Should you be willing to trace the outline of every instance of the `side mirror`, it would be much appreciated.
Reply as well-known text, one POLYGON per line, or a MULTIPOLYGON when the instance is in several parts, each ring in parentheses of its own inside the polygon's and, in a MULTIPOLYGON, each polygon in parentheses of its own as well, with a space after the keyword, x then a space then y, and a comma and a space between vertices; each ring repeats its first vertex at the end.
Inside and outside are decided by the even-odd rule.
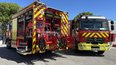
POLYGON ((109 22, 112 24, 114 24, 114 21, 109 22))
POLYGON ((111 30, 114 30, 114 25, 111 25, 111 30))
POLYGON ((78 30, 80 29, 78 28, 77 27, 76 31, 79 32, 78 30))
POLYGON ((111 23, 111 30, 114 30, 114 21, 109 22, 111 23))
POLYGON ((79 28, 76 28, 73 30, 78 32, 79 28))
POLYGON ((72 29, 74 29, 74 21, 73 19, 71 23, 72 29))

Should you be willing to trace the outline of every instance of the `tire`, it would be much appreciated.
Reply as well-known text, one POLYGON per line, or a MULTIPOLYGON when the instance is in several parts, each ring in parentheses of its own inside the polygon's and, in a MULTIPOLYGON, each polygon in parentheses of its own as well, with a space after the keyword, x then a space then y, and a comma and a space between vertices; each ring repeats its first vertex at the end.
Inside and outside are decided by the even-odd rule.
POLYGON ((102 54, 106 51, 99 51, 98 50, 97 55, 104 55, 102 54))
POLYGON ((11 44, 9 40, 8 41, 7 39, 6 44, 7 49, 11 49, 11 44))
POLYGON ((45 41, 44 39, 40 39, 38 45, 38 46, 40 49, 40 51, 45 51, 46 50, 46 46, 45 41))
POLYGON ((75 49, 79 50, 78 49, 78 43, 76 39, 75 40, 75 49))
POLYGON ((61 38, 60 42, 61 42, 59 45, 61 49, 64 48, 62 49, 66 49, 67 45, 66 39, 62 38, 61 38))
POLYGON ((3 38, 3 40, 2 44, 6 44, 6 38, 3 38))
POLYGON ((74 49, 76 53, 81 52, 81 50, 79 50, 78 46, 78 42, 75 38, 75 48, 74 49))
POLYGON ((50 50, 46 50, 46 53, 52 53, 52 51, 50 50))

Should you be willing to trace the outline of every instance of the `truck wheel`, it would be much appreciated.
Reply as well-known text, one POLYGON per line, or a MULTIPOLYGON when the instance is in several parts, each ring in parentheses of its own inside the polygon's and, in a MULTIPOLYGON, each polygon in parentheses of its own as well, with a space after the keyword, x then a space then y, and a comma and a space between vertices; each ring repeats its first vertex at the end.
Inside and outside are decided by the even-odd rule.
POLYGON ((75 40, 75 49, 79 50, 78 49, 78 43, 76 39, 75 40))
POLYGON ((40 39, 38 44, 38 48, 39 47, 41 51, 45 51, 46 50, 46 46, 45 41, 44 39, 40 39))
POLYGON ((46 50, 46 53, 52 53, 52 51, 50 50, 46 50))
POLYGON ((6 41, 6 46, 9 50, 11 48, 11 44, 10 41, 6 41))
POLYGON ((78 47, 78 43, 79 43, 75 38, 75 45, 74 49, 76 53, 77 53, 81 52, 78 47))
POLYGON ((60 46, 59 44, 60 48, 66 49, 67 44, 66 39, 62 38, 61 38, 60 42, 61 42, 60 46))
POLYGON ((99 51, 98 50, 97 55, 103 55, 104 51, 99 51))

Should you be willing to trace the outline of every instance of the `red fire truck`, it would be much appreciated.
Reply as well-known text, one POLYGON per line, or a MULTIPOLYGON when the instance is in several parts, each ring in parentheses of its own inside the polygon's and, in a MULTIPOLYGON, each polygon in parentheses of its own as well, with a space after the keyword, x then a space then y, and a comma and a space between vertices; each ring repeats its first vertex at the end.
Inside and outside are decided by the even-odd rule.
POLYGON ((7 32, 6 38, 7 36, 6 42, 7 48, 12 48, 10 47, 16 48, 17 52, 24 55, 29 54, 34 54, 38 52, 40 53, 44 53, 47 50, 54 51, 60 49, 65 49, 72 48, 74 45, 70 43, 73 42, 73 38, 70 36, 69 35, 69 29, 68 14, 65 12, 55 9, 47 7, 46 5, 40 2, 35 2, 24 8, 17 13, 12 16, 12 20, 8 27, 7 32))
POLYGON ((70 35, 72 35, 75 39, 75 46, 77 50, 84 51, 93 51, 98 54, 103 54, 104 52, 105 51, 110 49, 111 35, 110 31, 114 29, 113 21, 111 21, 111 23, 110 23, 109 22, 105 17, 97 16, 81 16, 80 18, 73 20, 70 22, 70 35), (109 24, 112 24, 111 25, 111 30, 110 29, 109 24))

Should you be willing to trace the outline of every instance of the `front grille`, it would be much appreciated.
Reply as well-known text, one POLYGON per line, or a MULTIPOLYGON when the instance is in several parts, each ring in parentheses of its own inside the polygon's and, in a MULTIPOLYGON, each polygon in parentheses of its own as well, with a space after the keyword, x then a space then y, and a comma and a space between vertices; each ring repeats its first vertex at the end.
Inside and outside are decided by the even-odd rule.
POLYGON ((91 48, 100 48, 97 46, 91 46, 91 48))
POLYGON ((105 39, 103 38, 87 38, 86 41, 89 42, 104 42, 105 39))

